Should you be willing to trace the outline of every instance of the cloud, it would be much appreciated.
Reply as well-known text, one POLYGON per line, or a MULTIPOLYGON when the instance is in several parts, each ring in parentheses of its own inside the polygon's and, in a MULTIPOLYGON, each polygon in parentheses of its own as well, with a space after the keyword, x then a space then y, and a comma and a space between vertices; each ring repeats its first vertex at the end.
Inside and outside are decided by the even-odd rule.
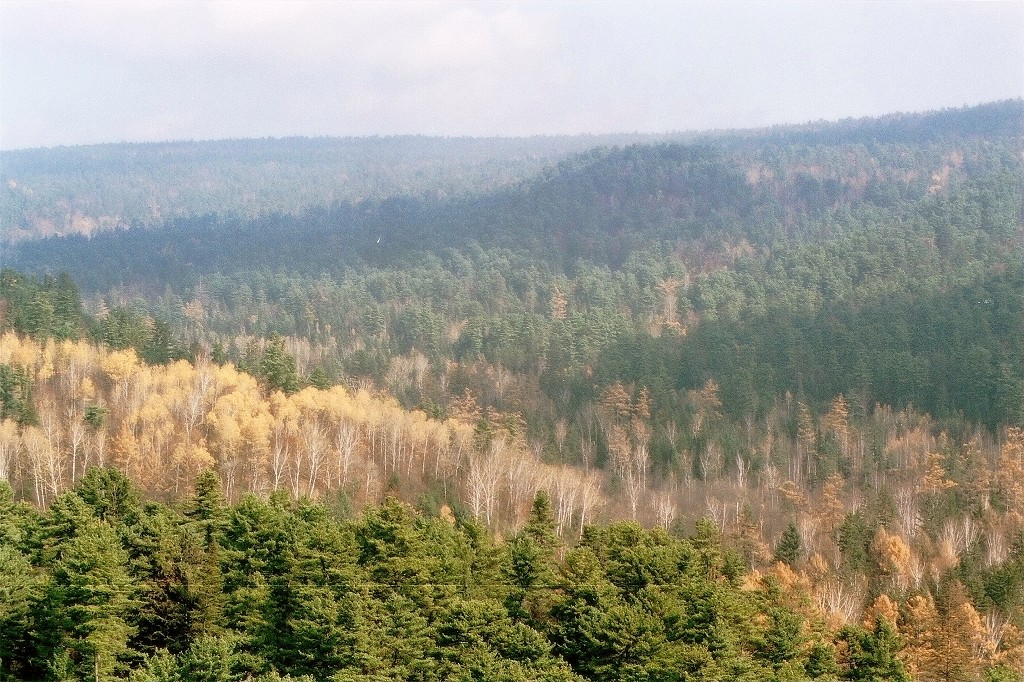
POLYGON ((1024 3, 887 2, 883 3, 737 2, 562 3, 472 2, 132 1, 81 0, 69 3, 0 0, 0 143, 3 147, 143 139, 313 134, 515 134, 666 130, 759 125, 950 106, 1024 95, 1024 3))

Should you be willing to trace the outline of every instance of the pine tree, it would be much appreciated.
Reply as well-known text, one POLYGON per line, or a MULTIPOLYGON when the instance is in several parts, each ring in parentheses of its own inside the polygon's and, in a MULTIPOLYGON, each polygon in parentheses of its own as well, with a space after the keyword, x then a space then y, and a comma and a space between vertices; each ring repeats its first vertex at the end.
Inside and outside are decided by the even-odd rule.
POLYGON ((114 675, 131 652, 127 643, 136 629, 130 622, 138 603, 135 585, 126 568, 129 558, 109 526, 101 522, 94 522, 81 529, 75 537, 63 546, 60 559, 54 564, 52 585, 44 605, 52 621, 50 659, 56 671, 70 666, 83 679, 98 682, 114 675))
POLYGON ((804 621, 799 615, 787 609, 779 607, 771 607, 768 611, 768 622, 757 646, 757 656, 769 663, 778 671, 783 665, 791 663, 802 656, 802 652, 804 640, 803 629, 804 621))
POLYGON ((284 339, 275 335, 269 339, 257 367, 256 375, 265 382, 269 390, 279 390, 287 394, 294 393, 300 389, 300 382, 297 371, 295 358, 284 349, 284 339))
POLYGON ((185 514, 203 534, 207 547, 212 547, 220 536, 226 524, 227 512, 220 479, 215 472, 208 470, 198 474, 195 483, 195 493, 190 505, 186 507, 185 514))
MULTIPOLYGON (((3 538, 4 533, 0 530, 0 634, 0 682, 12 682, 19 679, 31 679, 34 675, 30 662, 32 651, 32 605, 39 599, 43 583, 43 576, 33 569, 28 556, 15 548, 14 544, 3 538)), ((4 522, 0 511, 0 523, 4 522)))
POLYGON ((506 608, 513 617, 526 620, 537 619, 544 608, 541 599, 548 594, 548 586, 554 581, 553 566, 554 554, 558 544, 555 521, 550 499, 545 491, 539 491, 535 497, 529 520, 521 532, 515 535, 507 544, 507 555, 501 569, 506 581, 513 587, 505 599, 506 608))
POLYGON ((848 626, 839 633, 839 639, 846 647, 841 675, 842 679, 860 682, 876 682, 882 680, 889 682, 912 682, 911 678, 898 655, 902 645, 894 627, 885 617, 878 617, 873 629, 869 631, 855 626, 848 626))
POLYGON ((138 491, 133 484, 121 471, 114 469, 91 468, 76 486, 74 492, 91 510, 95 518, 109 523, 130 526, 137 523, 142 513, 142 505, 138 491))
POLYGON ((802 554, 802 542, 796 525, 792 522, 790 522, 781 537, 775 549, 774 560, 791 565, 795 564, 802 554))

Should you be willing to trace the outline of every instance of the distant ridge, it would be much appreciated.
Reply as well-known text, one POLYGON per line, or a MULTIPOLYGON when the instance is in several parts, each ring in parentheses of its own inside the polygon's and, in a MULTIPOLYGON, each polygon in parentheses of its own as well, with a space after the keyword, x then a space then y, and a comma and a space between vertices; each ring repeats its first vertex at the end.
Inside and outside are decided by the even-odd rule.
POLYGON ((780 126, 763 129, 668 133, 660 135, 623 134, 505 138, 402 136, 376 137, 303 137, 105 144, 5 151, 0 160, 0 241, 11 242, 65 234, 91 234, 109 229, 161 224, 170 219, 214 213, 250 219, 271 213, 297 214, 310 208, 400 196, 446 198, 487 192, 526 180, 559 161, 594 148, 670 142, 711 144, 725 149, 771 144, 863 144, 871 142, 916 144, 939 139, 1024 136, 1024 100, 1009 100, 981 105, 930 112, 780 126))

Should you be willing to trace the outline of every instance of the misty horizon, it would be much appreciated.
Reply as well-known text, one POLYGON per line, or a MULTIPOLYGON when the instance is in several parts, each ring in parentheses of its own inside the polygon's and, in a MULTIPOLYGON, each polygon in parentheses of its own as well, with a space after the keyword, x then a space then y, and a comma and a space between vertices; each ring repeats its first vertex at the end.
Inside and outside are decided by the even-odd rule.
POLYGON ((126 142, 317 137, 423 136, 476 138, 622 134, 673 135, 745 130, 955 108, 1024 97, 1024 2, 814 3, 791 1, 776 3, 521 3, 83 2, 74 4, 7 2, 0 5, 0 144, 2 150, 126 142))

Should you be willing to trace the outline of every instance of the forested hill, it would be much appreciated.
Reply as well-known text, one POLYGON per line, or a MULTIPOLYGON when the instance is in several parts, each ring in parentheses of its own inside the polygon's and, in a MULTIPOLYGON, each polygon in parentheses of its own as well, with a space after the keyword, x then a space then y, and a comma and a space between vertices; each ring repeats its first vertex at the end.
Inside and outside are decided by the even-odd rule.
POLYGON ((601 145, 621 145, 666 137, 631 135, 580 136, 517 138, 445 138, 418 136, 351 138, 291 138, 250 140, 190 141, 136 144, 129 143, 5 151, 0 166, 0 209, 2 213, 2 239, 6 242, 64 234, 92 234, 110 229, 159 225, 171 219, 215 213, 251 219, 270 213, 296 214, 309 207, 401 196, 453 196, 485 191, 528 177, 565 156, 601 145))
MULTIPOLYGON (((418 259, 426 251, 461 250, 471 243, 508 248, 569 266, 580 258, 616 266, 653 242, 669 246, 690 241, 746 240, 765 247, 782 238, 831 236, 856 224, 904 221, 925 202, 938 211, 941 197, 984 194, 982 213, 970 228, 990 232, 1000 217, 992 212, 1010 210, 1020 189, 1023 108, 1019 101, 963 110, 775 131, 760 135, 723 137, 720 143, 639 145, 597 149, 571 157, 509 187, 445 198, 403 195, 393 186, 385 198, 335 201, 345 190, 324 194, 322 204, 309 207, 308 185, 280 188, 292 201, 254 219, 240 217, 234 203, 243 195, 231 191, 210 201, 206 215, 178 218, 146 230, 121 231, 31 243, 7 249, 6 264, 34 271, 70 271, 86 289, 103 290, 120 283, 192 285, 204 274, 259 268, 308 275, 337 274, 362 261, 385 266, 418 259)), ((352 182, 367 182, 372 149, 394 156, 381 164, 392 172, 414 167, 426 187, 424 141, 361 142, 363 175, 352 182), (405 144, 409 159, 399 161, 405 144)), ((267 170, 247 194, 275 186, 276 162, 253 166, 260 153, 240 143, 223 143, 225 157, 236 147, 248 171, 267 170)), ((161 166, 158 153, 140 161, 182 183, 190 174, 175 153, 161 166)), ((329 158, 321 146, 293 141, 281 150, 282 163, 291 158, 329 158)), ((451 141, 450 164, 479 160, 486 143, 474 149, 469 141, 451 141)), ((521 159, 505 161, 505 178, 522 172, 521 159)), ((100 170, 123 162, 99 156, 100 170)), ((949 234, 937 234, 941 247, 948 246, 949 234)), ((502 148, 523 152, 523 148, 507 141, 502 148)), ((158 201, 159 192, 151 189, 148 201, 158 201)), ((433 158, 445 158, 441 142, 433 158)), ((441 174, 452 169, 442 164, 434 168, 441 174)))
MULTIPOLYGON (((840 142, 869 144, 873 142, 908 144, 919 144, 957 137, 1020 137, 1024 132, 1024 119, 1021 100, 1008 100, 979 106, 920 113, 897 113, 874 118, 848 119, 838 122, 819 122, 797 127, 781 125, 770 131, 778 137, 809 144, 830 144, 840 142)), ((757 131, 754 137, 763 135, 765 131, 757 131)), ((736 139, 743 139, 743 135, 737 135, 736 139)))
MULTIPOLYGON (((991 428, 1022 421, 1024 346, 1020 324, 1024 283, 1021 249, 1024 103, 1017 101, 959 110, 719 137, 702 143, 603 147, 570 157, 512 186, 450 198, 397 196, 260 216, 181 218, 161 226, 26 242, 5 250, 4 263, 29 272, 69 272, 90 297, 105 296, 103 307, 134 304, 136 314, 155 314, 173 324, 184 345, 220 343, 239 359, 250 337, 278 334, 311 342, 316 359, 334 379, 384 381, 395 358, 424 352, 441 386, 447 386, 446 361, 466 365, 481 360, 539 383, 565 419, 595 398, 602 386, 619 381, 654 391, 658 405, 673 405, 676 393, 717 381, 732 417, 759 416, 787 392, 822 408, 837 394, 856 395, 861 405, 917 406, 939 416, 960 415, 991 428)), ((442 388, 429 399, 444 406, 453 395, 442 388)), ((430 391, 416 389, 405 400, 413 406, 430 391)), ((520 391, 516 409, 533 400, 520 391)), ((494 393, 484 379, 476 394, 494 393)))
POLYGON ((701 141, 730 149, 802 145, 926 145, 958 139, 1020 137, 1023 125, 1019 100, 970 108, 783 127, 757 131, 722 131, 704 134, 567 136, 520 138, 436 138, 420 136, 357 138, 299 138, 116 144, 4 151, 0 168, 0 238, 6 242, 63 234, 92 234, 109 229, 159 225, 177 218, 215 214, 250 219, 273 213, 296 214, 313 207, 402 196, 447 197, 484 193, 522 180, 571 155, 595 148, 662 141, 689 143, 701 141))
POLYGON ((211 215, 181 219, 156 227, 22 243, 8 250, 8 263, 30 271, 68 271, 88 290, 102 290, 123 282, 142 285, 165 282, 191 285, 206 273, 266 269, 315 276, 325 272, 336 276, 363 262, 386 266, 418 261, 425 252, 440 253, 448 249, 464 250, 470 245, 511 248, 543 261, 571 264, 579 258, 618 264, 645 240, 693 237, 747 225, 757 206, 766 203, 751 193, 740 167, 716 150, 666 145, 600 149, 574 158, 547 170, 540 178, 514 188, 452 200, 406 197, 312 208, 296 215, 277 213, 250 220, 211 215))
MULTIPOLYGON (((855 680, 1021 680, 1024 667, 1024 103, 1015 101, 957 110, 583 150, 554 162, 483 166, 477 180, 439 190, 444 149, 385 162, 416 187, 306 201, 300 172, 282 193, 288 204, 239 213, 245 195, 209 199, 212 209, 128 229, 5 244, 0 281, 0 480, 0 539, 0 587, 0 633, 0 676, 51 679, 137 673, 132 679, 195 679, 190 672, 215 662, 221 680, 308 674, 318 679, 678 679, 855 680), (131 503, 131 518, 113 519, 99 489, 174 505, 131 503), (98 608, 84 589, 94 574, 117 590, 98 608), (418 507, 421 517, 386 499, 390 495, 418 507)), ((81 182, 114 182, 97 195, 114 202, 135 180, 82 168, 81 182)), ((147 198, 197 181, 162 165, 149 176, 169 179, 147 198)), ((255 162, 242 175, 272 184, 281 176, 255 162)), ((49 196, 46 211, 74 216, 73 203, 49 196)), ((375 183, 368 150, 357 183, 375 183)))

